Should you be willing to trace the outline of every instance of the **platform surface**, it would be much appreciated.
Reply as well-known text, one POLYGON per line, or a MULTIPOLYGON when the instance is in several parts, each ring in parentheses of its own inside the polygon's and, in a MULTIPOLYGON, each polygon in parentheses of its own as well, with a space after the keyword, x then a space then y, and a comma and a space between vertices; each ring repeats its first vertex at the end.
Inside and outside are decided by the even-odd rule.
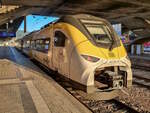
POLYGON ((0 113, 88 113, 92 112, 90 111, 65 90, 55 82, 52 78, 48 76, 43 72, 36 66, 27 58, 22 55, 17 51, 13 48, 7 47, 0 47, 0 113))

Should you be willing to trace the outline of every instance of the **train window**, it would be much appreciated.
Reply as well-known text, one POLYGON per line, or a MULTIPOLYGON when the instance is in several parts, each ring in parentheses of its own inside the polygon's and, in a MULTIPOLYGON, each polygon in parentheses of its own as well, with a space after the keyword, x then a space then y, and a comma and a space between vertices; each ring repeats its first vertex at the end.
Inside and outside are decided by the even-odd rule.
POLYGON ((68 38, 64 35, 65 34, 60 31, 56 31, 55 34, 54 42, 54 46, 59 47, 65 47, 65 40, 68 38))
POLYGON ((87 30, 92 36, 92 37, 97 44, 100 44, 98 43, 103 44, 101 43, 105 44, 109 44, 112 43, 113 38, 112 33, 112 32, 108 26, 107 25, 106 26, 104 22, 96 20, 92 20, 80 19, 81 23, 84 25, 87 30))
POLYGON ((35 41, 31 41, 31 48, 34 49, 35 49, 35 44, 36 46, 35 41))
POLYGON ((23 46, 24 49, 29 49, 30 47, 30 41, 24 41, 23 46))
POLYGON ((90 34, 94 36, 94 39, 96 43, 111 43, 112 42, 112 38, 110 32, 111 31, 107 28, 108 27, 102 24, 101 24, 97 25, 99 24, 93 25, 95 24, 91 25, 93 24, 86 24, 85 26, 89 32, 90 34))
POLYGON ((48 50, 50 46, 49 43, 50 45, 50 40, 45 40, 45 48, 48 52, 48 50))
POLYGON ((49 49, 50 45, 50 39, 38 39, 40 40, 36 40, 36 50, 47 53, 49 49))

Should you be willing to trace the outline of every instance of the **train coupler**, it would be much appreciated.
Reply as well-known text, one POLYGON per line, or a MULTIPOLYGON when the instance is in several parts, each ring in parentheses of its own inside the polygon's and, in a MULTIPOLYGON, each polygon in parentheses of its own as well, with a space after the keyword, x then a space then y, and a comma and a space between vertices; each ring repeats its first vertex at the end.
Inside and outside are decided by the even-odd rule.
POLYGON ((106 78, 105 79, 108 85, 108 87, 109 87, 113 89, 119 89, 123 88, 123 76, 122 75, 118 75, 117 73, 110 71, 106 71, 104 75, 106 78))

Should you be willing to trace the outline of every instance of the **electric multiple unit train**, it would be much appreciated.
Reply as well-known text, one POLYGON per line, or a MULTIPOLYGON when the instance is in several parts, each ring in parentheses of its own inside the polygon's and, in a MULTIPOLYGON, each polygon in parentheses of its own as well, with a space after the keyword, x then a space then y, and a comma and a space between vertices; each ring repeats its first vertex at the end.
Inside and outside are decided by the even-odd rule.
MULTIPOLYGON (((70 80, 73 86, 85 92, 90 95, 95 94, 101 94, 103 91, 103 95, 108 95, 112 93, 111 97, 105 97, 108 98, 113 98, 115 97, 113 92, 123 88, 124 87, 128 87, 132 85, 132 77, 131 64, 124 47, 119 37, 113 29, 110 23, 103 19, 93 16, 85 14, 80 14, 76 15, 70 15, 64 16, 54 23, 51 23, 45 27, 38 31, 33 32, 29 34, 23 38, 17 41, 18 48, 20 49, 31 58, 35 59, 47 67, 53 70, 58 72, 66 78, 70 80)), ((91 98, 97 98, 96 96, 91 98)))

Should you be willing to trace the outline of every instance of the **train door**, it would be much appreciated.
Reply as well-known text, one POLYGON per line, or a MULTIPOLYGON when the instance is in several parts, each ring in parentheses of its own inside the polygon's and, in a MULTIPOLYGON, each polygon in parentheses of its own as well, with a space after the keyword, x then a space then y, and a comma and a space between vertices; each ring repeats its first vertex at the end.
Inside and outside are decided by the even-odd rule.
POLYGON ((56 70, 60 73, 66 76, 67 78, 68 76, 69 65, 68 63, 67 48, 68 44, 67 43, 68 39, 67 37, 63 32, 59 31, 55 31, 54 36, 54 40, 53 55, 53 64, 56 70))

